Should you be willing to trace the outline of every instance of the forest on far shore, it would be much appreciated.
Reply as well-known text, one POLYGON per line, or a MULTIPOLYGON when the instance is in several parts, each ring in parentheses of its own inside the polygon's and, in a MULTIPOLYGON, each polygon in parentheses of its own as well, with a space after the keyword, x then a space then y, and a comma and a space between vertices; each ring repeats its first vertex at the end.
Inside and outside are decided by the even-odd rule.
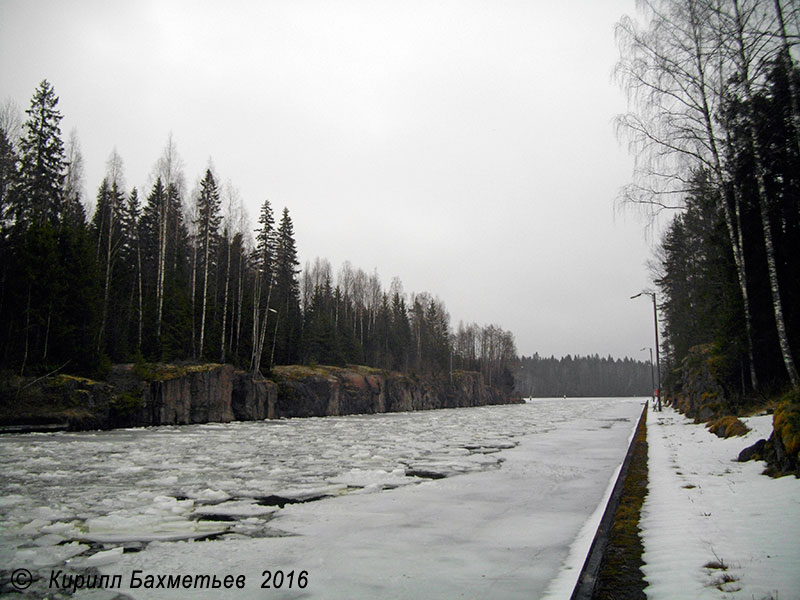
POLYGON ((345 262, 336 274, 327 260, 319 258, 300 270, 292 219, 286 207, 277 215, 268 199, 261 204, 255 228, 251 228, 237 190, 230 182, 223 183, 211 163, 190 190, 174 140, 171 136, 153 168, 148 189, 126 188, 122 158, 113 150, 92 204, 83 197, 83 161, 75 132, 65 144, 61 137, 58 98, 46 79, 37 87, 24 117, 12 102, 4 102, 0 115, 0 370, 20 376, 39 376, 58 371, 103 378, 113 363, 141 361, 227 362, 256 374, 268 374, 274 364, 364 365, 429 376, 444 375, 454 369, 479 370, 490 383, 511 387, 511 368, 517 352, 512 334, 495 325, 459 324, 454 331, 444 301, 426 292, 406 294, 397 277, 386 290, 377 273, 369 274, 345 262))
POLYGON ((574 357, 570 355, 560 358, 551 357, 547 358, 535 354, 529 357, 522 356, 514 373, 515 381, 515 392, 523 397, 605 397, 650 396, 654 388, 651 364, 629 358, 617 359, 595 355, 574 357))

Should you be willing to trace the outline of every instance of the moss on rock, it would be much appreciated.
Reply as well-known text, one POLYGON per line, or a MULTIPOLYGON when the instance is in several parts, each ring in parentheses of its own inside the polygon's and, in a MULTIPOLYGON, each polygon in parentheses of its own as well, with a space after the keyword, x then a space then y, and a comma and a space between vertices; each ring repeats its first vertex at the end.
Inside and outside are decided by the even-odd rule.
POLYGON ((780 439, 783 446, 788 457, 794 458, 796 462, 800 451, 800 397, 800 392, 796 391, 788 394, 775 410, 773 417, 773 425, 775 433, 780 439))
POLYGON ((735 436, 743 436, 751 430, 741 420, 734 416, 728 415, 714 419, 706 424, 710 432, 722 438, 727 438, 735 436))

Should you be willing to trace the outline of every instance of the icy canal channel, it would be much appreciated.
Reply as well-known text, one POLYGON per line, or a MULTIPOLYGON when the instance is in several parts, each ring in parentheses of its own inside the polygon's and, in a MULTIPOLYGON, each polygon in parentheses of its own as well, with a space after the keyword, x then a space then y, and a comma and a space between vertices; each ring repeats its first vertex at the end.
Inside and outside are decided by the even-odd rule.
POLYGON ((0 558, 5 592, 23 589, 33 597, 68 595, 78 588, 102 582, 106 590, 78 589, 72 597, 111 598, 123 593, 135 598, 568 598, 642 407, 642 399, 547 399, 516 405, 389 414, 73 433, 0 436, 0 558))

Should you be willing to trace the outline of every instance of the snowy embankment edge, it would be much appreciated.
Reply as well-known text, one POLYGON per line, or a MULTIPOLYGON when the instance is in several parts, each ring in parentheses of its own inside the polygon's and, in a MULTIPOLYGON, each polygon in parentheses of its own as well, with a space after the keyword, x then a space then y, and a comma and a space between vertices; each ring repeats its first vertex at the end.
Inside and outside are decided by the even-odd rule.
MULTIPOLYGON (((624 463, 631 450, 642 417, 636 420, 627 440, 626 452, 614 470, 600 501, 591 515, 586 521, 570 546, 569 553, 558 574, 551 582, 541 600, 561 600, 571 597, 578 584, 596 535, 617 482, 624 463)), ((649 402, 646 409, 649 410, 649 402)))
POLYGON ((685 597, 714 600, 722 597, 749 600, 800 600, 800 547, 795 543, 800 537, 800 481, 791 475, 774 479, 764 475, 765 463, 760 461, 738 462, 736 458, 741 449, 772 432, 772 414, 741 418, 751 430, 743 436, 723 439, 711 434, 704 425, 694 423, 671 407, 667 408, 648 424, 648 493, 642 508, 640 527, 644 548, 642 571, 647 584, 646 593, 650 599, 685 597))

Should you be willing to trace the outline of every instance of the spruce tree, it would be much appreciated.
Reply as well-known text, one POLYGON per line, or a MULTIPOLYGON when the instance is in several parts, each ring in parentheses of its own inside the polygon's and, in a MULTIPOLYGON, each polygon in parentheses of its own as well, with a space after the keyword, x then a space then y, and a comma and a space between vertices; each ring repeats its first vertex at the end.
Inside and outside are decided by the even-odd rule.
POLYGON ((275 261, 276 295, 276 320, 270 364, 283 364, 292 362, 298 359, 298 350, 302 319, 300 311, 298 271, 299 264, 294 233, 293 225, 288 209, 284 208, 277 232, 275 261))
POLYGON ((46 223, 54 224, 58 221, 62 211, 62 194, 66 164, 60 128, 61 114, 57 108, 58 100, 52 87, 47 80, 43 80, 33 96, 30 108, 26 111, 28 118, 24 125, 25 134, 20 141, 20 193, 17 198, 14 215, 18 223, 40 226, 46 223))
POLYGON ((267 198, 262 205, 258 221, 260 228, 256 230, 256 247, 253 256, 255 275, 253 290, 252 337, 252 349, 250 369, 254 375, 259 374, 264 348, 271 305, 271 299, 274 281, 274 267, 276 243, 274 225, 274 216, 270 202, 267 198))
POLYGON ((200 194, 197 199, 197 235, 200 246, 202 265, 202 277, 200 331, 198 356, 203 358, 206 329, 207 308, 209 295, 209 272, 218 242, 219 228, 221 221, 220 207, 221 203, 219 191, 215 180, 211 172, 208 168, 201 184, 200 194))

